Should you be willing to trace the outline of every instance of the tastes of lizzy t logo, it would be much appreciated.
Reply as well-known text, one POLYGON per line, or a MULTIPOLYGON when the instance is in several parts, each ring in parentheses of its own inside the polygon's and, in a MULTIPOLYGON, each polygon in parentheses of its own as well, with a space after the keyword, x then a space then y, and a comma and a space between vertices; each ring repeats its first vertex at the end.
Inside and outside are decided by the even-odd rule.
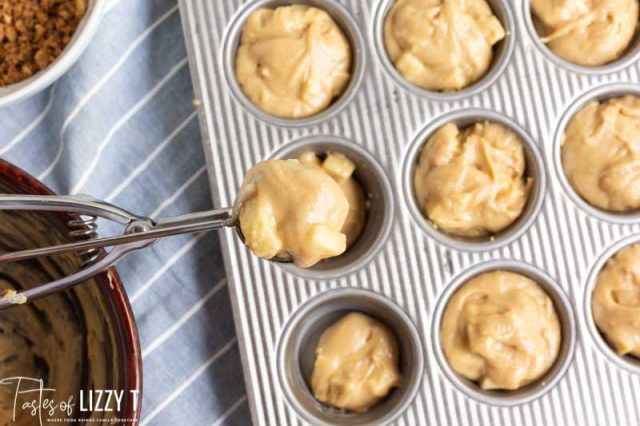
MULTIPOLYGON (((77 396, 71 395, 60 397, 55 395, 56 389, 46 387, 42 379, 17 376, 0 379, 0 391, 8 390, 13 399, 13 411, 12 421, 14 422, 26 415, 38 419, 40 425, 51 422, 60 423, 73 423, 81 421, 85 417, 90 417, 94 413, 120 413, 125 402, 131 404, 134 414, 138 409, 137 405, 139 390, 130 390, 128 394, 123 390, 80 390, 77 396), (71 417, 74 413, 88 413, 81 416, 78 420, 71 417), (124 400, 130 398, 129 402, 124 400)), ((116 421, 133 423, 134 419, 114 419, 112 415, 103 421, 110 423, 116 421)), ((91 422, 96 424, 96 420, 92 418, 91 422)))

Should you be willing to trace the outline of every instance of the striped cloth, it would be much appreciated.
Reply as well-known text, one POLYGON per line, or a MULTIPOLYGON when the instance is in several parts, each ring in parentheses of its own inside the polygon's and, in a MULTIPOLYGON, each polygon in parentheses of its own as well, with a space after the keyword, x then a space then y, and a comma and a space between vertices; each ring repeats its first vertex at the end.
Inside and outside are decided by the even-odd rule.
MULTIPOLYGON (((81 59, 68 74, 46 91, 23 102, 0 109, 0 156, 28 171, 59 193, 86 193, 119 205, 133 212, 154 217, 174 215, 211 208, 210 194, 178 8, 176 0, 107 0, 108 4, 98 34, 81 59)), ((126 286, 139 327, 144 367, 142 425, 191 425, 250 424, 250 419, 219 244, 215 234, 171 237, 142 252, 132 254, 119 263, 118 269, 126 286)))

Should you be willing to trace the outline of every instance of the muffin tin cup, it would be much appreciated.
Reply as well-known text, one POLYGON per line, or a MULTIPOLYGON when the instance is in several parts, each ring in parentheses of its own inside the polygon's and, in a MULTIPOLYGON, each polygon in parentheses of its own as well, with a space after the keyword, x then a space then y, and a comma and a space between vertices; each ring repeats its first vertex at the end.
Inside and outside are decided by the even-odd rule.
POLYGON ((569 298, 556 282, 544 272, 526 263, 509 260, 497 260, 479 264, 468 269, 453 279, 439 298, 434 311, 431 334, 432 340, 431 344, 435 354, 435 358, 443 374, 456 389, 478 402, 503 407, 512 406, 526 403, 538 398, 548 392, 560 381, 572 362, 577 339, 574 312, 569 298), (442 318, 447 305, 454 293, 475 276, 497 270, 503 270, 518 273, 528 277, 538 284, 553 301, 561 324, 562 340, 559 354, 552 368, 541 378, 517 390, 512 391, 498 390, 485 390, 475 383, 461 376, 450 367, 440 343, 440 331, 442 318))
POLYGON ((522 0, 522 16, 529 36, 532 42, 545 58, 555 65, 567 71, 581 74, 594 76, 611 74, 619 71, 631 65, 640 59, 640 31, 637 30, 630 44, 626 50, 624 55, 617 60, 607 64, 599 66, 587 66, 575 64, 564 59, 557 55, 543 42, 535 27, 534 20, 530 6, 531 0, 522 0))
POLYGON ((419 388, 424 374, 424 353, 417 330, 411 320, 401 308, 389 299, 373 291, 361 289, 342 288, 328 291, 312 298, 296 310, 285 326, 278 344, 276 365, 279 383, 287 400, 301 418, 313 425, 383 425, 389 423, 402 414, 414 399, 419 388), (399 343, 400 369, 404 379, 401 386, 392 390, 387 396, 365 413, 348 412, 326 406, 315 399, 308 385, 315 361, 315 350, 321 334, 344 315, 354 311, 365 313, 380 321, 391 329, 399 343))
POLYGON ((258 119, 272 125, 290 127, 305 127, 317 124, 334 117, 348 105, 355 95, 363 80, 366 60, 364 38, 359 28, 358 24, 345 7, 336 0, 253 0, 244 5, 233 17, 223 36, 220 63, 222 68, 221 72, 233 97, 246 111, 258 119), (350 44, 352 57, 352 64, 351 79, 343 93, 337 98, 324 110, 314 115, 303 118, 285 118, 272 115, 262 110, 245 95, 236 78, 235 71, 235 60, 244 24, 251 13, 260 8, 274 8, 293 4, 300 4, 318 8, 324 10, 331 16, 342 31, 350 44))
POLYGON ((505 0, 487 0, 493 12, 500 21, 505 29, 506 35, 504 39, 495 45, 493 49, 494 55, 491 67, 483 77, 469 86, 457 91, 437 91, 425 89, 413 84, 404 78, 388 56, 384 40, 384 26, 388 13, 396 0, 379 0, 373 13, 372 32, 371 36, 377 58, 388 75, 402 88, 413 94, 434 101, 453 101, 478 94, 494 83, 503 73, 509 62, 515 47, 516 28, 514 15, 509 1, 505 0))
POLYGON ((640 86, 626 83, 611 83, 595 87, 585 92, 572 101, 559 120, 553 137, 552 150, 552 160, 556 176, 567 197, 580 209, 591 216, 607 222, 619 224, 635 224, 640 222, 640 209, 627 212, 617 212, 601 209, 590 204, 575 191, 565 174, 562 163, 562 144, 565 129, 574 116, 591 101, 602 101, 627 95, 634 95, 640 97, 640 86))
POLYGON ((324 154, 330 151, 343 154, 356 164, 354 176, 362 187, 369 202, 369 208, 367 212, 367 222, 359 239, 340 256, 322 260, 311 268, 303 269, 291 264, 278 264, 288 271, 304 278, 324 280, 337 278, 352 273, 365 266, 377 253, 382 247, 392 227, 394 211, 394 199, 390 182, 382 166, 376 161, 372 155, 355 143, 335 136, 325 135, 312 135, 287 143, 270 155, 269 159, 283 159, 296 158, 302 153, 311 151, 317 154, 324 154))
POLYGON ((593 291, 597 282, 600 271, 603 269, 610 258, 623 249, 631 245, 640 243, 640 234, 635 234, 618 241, 606 249, 599 255, 591 269, 588 276, 584 287, 583 300, 583 314, 584 326, 588 331, 593 344, 610 362, 629 373, 640 374, 640 358, 629 355, 623 356, 618 354, 608 343, 602 333, 598 330, 593 317, 591 304, 593 291))
POLYGON ((413 220, 427 236, 450 248, 463 251, 474 251, 493 250, 511 243, 521 236, 534 222, 541 209, 546 191, 546 173, 543 158, 534 141, 522 127, 502 114, 493 111, 473 108, 450 112, 437 118, 419 131, 410 145, 405 155, 401 173, 402 190, 406 205, 413 220), (523 144, 527 165, 526 172, 527 176, 533 178, 533 184, 526 204, 520 216, 511 226, 492 237, 484 238, 469 238, 461 237, 438 230, 423 214, 416 200, 413 181, 416 167, 423 148, 428 139, 439 129, 446 124, 451 123, 455 124, 462 128, 484 120, 500 124, 515 132, 523 144))
MULTIPOLYGON (((316 280, 302 279, 296 270, 289 271, 274 263, 254 262, 251 253, 234 237, 225 236, 223 243, 235 313, 252 414, 255 421, 271 424, 346 422, 335 418, 322 420, 300 412, 308 412, 306 407, 293 408, 302 401, 310 401, 310 393, 296 363, 281 371, 276 344, 282 342, 284 331, 291 340, 289 321, 311 297, 300 298, 301 285, 320 297, 339 284, 329 285, 319 274, 316 280), (295 382, 292 386, 304 393, 294 395, 279 384, 286 381, 295 382), (277 389, 262 396, 266 383, 274 383, 277 389), (255 300, 260 300, 265 309, 255 309, 255 300), (262 285, 252 285, 252 277, 258 277, 262 285), (260 326, 271 323, 273 334, 260 326), (285 397, 294 403, 282 402, 285 397)), ((449 100, 448 94, 423 94, 399 77, 388 62, 384 72, 381 68, 388 59, 381 38, 381 27, 392 0, 334 0, 341 3, 357 20, 371 47, 371 58, 367 58, 366 77, 372 84, 364 83, 357 95, 367 97, 363 109, 351 104, 331 120, 304 130, 300 134, 329 133, 344 137, 341 126, 326 126, 341 118, 347 127, 365 127, 378 136, 362 145, 384 165, 395 191, 413 195, 413 186, 403 181, 402 168, 410 141, 419 130, 413 125, 416 117, 427 115, 420 127, 441 116, 428 114, 430 99, 444 107, 442 111, 468 107, 449 100), (390 150, 402 155, 391 171, 382 153, 390 150), (399 90, 417 102, 390 102, 399 90), (406 126, 416 130, 407 141, 406 126), (386 81, 379 82, 380 72, 386 81)), ((238 164, 253 164, 255 152, 263 152, 264 146, 280 147, 298 135, 283 140, 278 127, 263 123, 244 111, 232 97, 230 103, 220 104, 217 100, 227 95, 228 87, 214 82, 229 77, 219 63, 194 68, 198 99, 203 99, 204 129, 210 135, 222 134, 217 144, 205 137, 205 151, 216 174, 212 184, 215 200, 233 200, 238 183, 238 170, 225 166, 225 158, 236 158, 238 164), (256 124, 264 127, 262 141, 254 138, 256 124)), ((440 283, 437 276, 425 277, 425 271, 438 271, 452 262, 424 251, 425 237, 413 238, 418 230, 411 219, 409 226, 391 226, 401 244, 388 244, 362 269, 339 280, 340 287, 382 288, 392 282, 414 295, 403 300, 401 306, 409 312, 429 312, 428 323, 421 323, 413 316, 425 349, 424 361, 428 374, 440 368, 431 349, 434 310, 450 279, 440 283)), ((524 28, 516 28, 514 59, 518 56, 527 60, 508 64, 504 75, 479 93, 462 101, 480 100, 483 108, 497 111, 514 99, 524 100, 529 117, 553 117, 551 126, 539 120, 530 120, 524 128, 532 135, 545 135, 545 140, 536 137, 535 142, 544 155, 545 166, 554 169, 551 138, 565 105, 558 111, 550 111, 542 93, 554 93, 560 81, 572 99, 593 85, 605 83, 582 73, 572 73, 547 61, 530 42, 524 28), (515 64, 519 75, 532 75, 536 78, 508 78, 509 68, 515 64)), ((481 405, 481 417, 500 418, 506 423, 547 424, 574 424, 582 418, 597 419, 616 418, 617 412, 636 413, 638 397, 633 392, 616 394, 616 404, 598 404, 598 396, 611 394, 610 381, 602 380, 612 366, 605 359, 593 366, 588 358, 576 356, 571 361, 582 374, 565 377, 554 390, 537 400, 518 406, 516 418, 504 415, 504 397, 481 405)), ((524 236, 504 247, 484 254, 496 259, 504 258, 507 251, 516 259, 552 259, 559 256, 565 259, 552 277, 559 279, 579 267, 579 255, 573 248, 583 246, 593 221, 578 221, 568 231, 563 224, 575 214, 564 194, 556 207, 542 201, 542 208, 548 210, 544 223, 535 220, 524 236), (561 231, 562 237, 546 238, 561 231)), ((416 398, 392 424, 473 424, 478 422, 475 397, 467 397, 442 376, 423 380, 416 398), (470 404, 471 410, 459 409, 461 405, 470 404)), ((212 54, 210 48, 220 42, 223 32, 246 2, 238 2, 232 7, 209 7, 191 6, 187 3, 183 16, 192 61, 212 54)), ((562 287, 576 297, 574 310, 581 308, 587 270, 578 280, 561 280, 562 287)), ((480 252, 451 250, 439 243, 437 248, 453 252, 456 264, 476 266, 480 252)), ((640 67, 637 63, 624 71, 606 78, 638 85, 636 80, 640 67)), ((622 238, 617 227, 607 226, 598 227, 599 240, 606 242, 622 238)), ((525 0, 516 3, 506 0, 518 21, 525 0)), ((398 220, 410 218, 402 202, 394 211, 398 220)), ((629 375, 621 370, 621 385, 628 387, 629 375)), ((425 141, 424 133, 416 144, 416 152, 425 141)), ((470 250, 485 250, 474 242, 470 250)), ((579 321, 582 328, 583 313, 576 312, 579 321)), ((297 320, 312 327, 314 319, 305 321, 297 320)), ((458 378, 461 387, 466 388, 470 385, 458 378)), ((609 243, 596 248, 600 253, 609 243)), ((483 391, 471 387, 470 393, 483 391)), ((416 224, 424 219, 416 215, 416 224)))

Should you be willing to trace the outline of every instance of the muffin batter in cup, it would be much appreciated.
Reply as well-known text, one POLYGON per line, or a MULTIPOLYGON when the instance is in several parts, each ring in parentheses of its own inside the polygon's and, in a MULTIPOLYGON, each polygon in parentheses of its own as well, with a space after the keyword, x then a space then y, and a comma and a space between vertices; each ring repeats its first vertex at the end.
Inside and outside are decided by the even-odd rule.
POLYGON ((259 108, 267 113, 278 117, 294 119, 312 116, 324 110, 343 93, 351 78, 351 48, 345 35, 328 13, 317 8, 303 5, 291 5, 272 9, 262 8, 251 13, 243 27, 241 39, 236 56, 235 70, 237 80, 246 96, 259 108))
POLYGON ((524 275, 508 271, 498 270, 481 274, 471 279, 455 292, 447 305, 442 318, 440 333, 440 342, 446 358, 452 369, 463 377, 476 382, 484 389, 516 390, 544 376, 551 368, 558 357, 562 337, 559 319, 552 300, 539 285, 524 275))
POLYGON ((629 46, 637 28, 639 13, 639 0, 531 0, 531 9, 537 31, 542 40, 555 54, 572 63, 585 66, 599 66, 612 62, 621 57, 629 46))
POLYGON ((437 228, 454 235, 475 238, 488 236, 504 230, 519 218, 526 204, 532 180, 525 177, 526 165, 523 143, 514 132, 500 124, 489 122, 477 123, 462 130, 452 123, 444 125, 429 138, 422 150, 414 176, 414 189, 416 198, 422 212, 437 228))
POLYGON ((593 317, 597 327, 617 353, 621 355, 632 355, 640 358, 640 244, 634 244, 623 249, 610 259, 600 273, 593 291, 591 303, 593 317))
POLYGON ((384 26, 384 43, 390 59, 402 76, 414 85, 433 91, 457 91, 469 86, 481 79, 488 71, 493 59, 493 46, 506 36, 504 28, 492 11, 486 0, 396 0, 388 13, 384 26))
POLYGON ((398 343, 390 329, 376 319, 358 312, 353 312, 346 315, 326 330, 320 338, 316 351, 316 359, 311 379, 311 386, 314 396, 320 401, 334 407, 359 412, 365 412, 388 394, 393 387, 399 386, 402 378, 398 367, 399 361, 398 343))
POLYGON ((633 96, 626 96, 601 102, 595 101, 588 104, 573 117, 565 129, 561 150, 563 169, 573 189, 590 204, 601 209, 617 212, 625 212, 640 208, 640 98, 633 96))

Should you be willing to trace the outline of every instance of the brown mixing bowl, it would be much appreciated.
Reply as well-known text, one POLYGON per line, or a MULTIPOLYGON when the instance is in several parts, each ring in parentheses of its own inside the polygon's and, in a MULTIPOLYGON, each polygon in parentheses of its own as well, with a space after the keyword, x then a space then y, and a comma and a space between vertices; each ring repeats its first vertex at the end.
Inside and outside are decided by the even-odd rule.
MULTIPOLYGON (((43 379, 45 388, 53 388, 56 392, 47 392, 44 396, 59 403, 72 397, 73 408, 68 412, 51 414, 42 411, 43 418, 73 418, 79 425, 108 419, 110 424, 135 424, 140 418, 142 379, 142 363, 137 329, 126 293, 118 275, 113 268, 91 280, 65 292, 0 312, 0 385, 3 379, 19 376, 43 379), (112 400, 113 412, 80 411, 80 392, 83 392, 84 409, 88 408, 88 394, 93 390, 109 390, 124 391, 119 409, 112 400)), ((0 251, 11 251, 72 241, 67 223, 73 216, 57 213, 0 211, 0 251)), ((0 295, 7 289, 20 290, 42 284, 77 271, 81 266, 81 259, 71 253, 0 265, 0 295)), ((0 159, 0 193, 53 194, 51 190, 20 169, 0 159)), ((11 419, 16 387, 15 382, 0 386, 0 423, 27 425, 39 423, 37 417, 17 405, 15 422, 11 419)), ((33 393, 18 397, 21 402, 33 400, 33 393)))

